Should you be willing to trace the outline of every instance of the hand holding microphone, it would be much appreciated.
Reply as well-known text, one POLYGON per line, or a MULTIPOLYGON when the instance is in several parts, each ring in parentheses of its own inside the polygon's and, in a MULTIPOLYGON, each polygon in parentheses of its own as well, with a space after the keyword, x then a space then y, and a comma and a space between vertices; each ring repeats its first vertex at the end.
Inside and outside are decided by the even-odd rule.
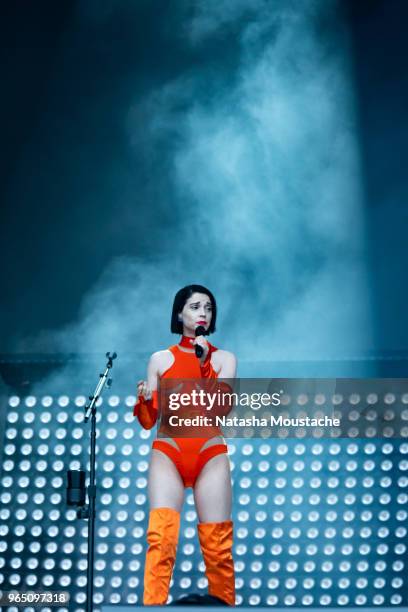
POLYGON ((195 334, 196 338, 193 344, 195 348, 195 353, 197 357, 203 361, 207 358, 209 348, 207 340, 204 337, 206 330, 204 326, 200 325, 195 329, 195 334))

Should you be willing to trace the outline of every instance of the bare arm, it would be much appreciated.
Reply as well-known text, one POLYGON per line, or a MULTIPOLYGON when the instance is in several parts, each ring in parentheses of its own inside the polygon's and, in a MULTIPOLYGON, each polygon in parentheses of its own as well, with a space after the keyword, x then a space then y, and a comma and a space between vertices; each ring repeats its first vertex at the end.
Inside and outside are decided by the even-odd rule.
POLYGON ((237 360, 234 354, 228 351, 224 351, 224 353, 222 356, 221 367, 218 373, 218 378, 235 378, 236 374, 237 364, 237 360))
POLYGON ((142 380, 138 382, 137 391, 137 401, 134 408, 134 414, 138 419, 141 425, 146 429, 151 429, 157 420, 157 416, 158 410, 156 393, 157 391, 157 382, 159 358, 158 353, 154 353, 150 358, 147 370, 147 381, 142 380))
POLYGON ((160 359, 159 352, 157 352, 152 354, 149 360, 147 368, 147 381, 142 380, 138 381, 138 396, 143 395, 147 399, 152 399, 152 392, 157 390, 157 382, 159 363, 160 359))

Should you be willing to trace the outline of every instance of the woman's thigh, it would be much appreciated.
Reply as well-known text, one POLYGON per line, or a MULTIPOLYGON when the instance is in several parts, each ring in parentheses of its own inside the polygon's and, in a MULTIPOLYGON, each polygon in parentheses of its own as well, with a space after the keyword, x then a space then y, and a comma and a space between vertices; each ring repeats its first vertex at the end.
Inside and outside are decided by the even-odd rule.
POLYGON ((203 467, 196 481, 194 489, 194 498, 199 521, 202 522, 219 522, 231 519, 232 493, 230 466, 228 457, 225 452, 210 459, 203 467))
POLYGON ((148 480, 148 493, 150 509, 161 507, 170 507, 180 512, 184 501, 184 485, 176 467, 170 458, 162 452, 156 449, 152 449, 149 467, 148 480))

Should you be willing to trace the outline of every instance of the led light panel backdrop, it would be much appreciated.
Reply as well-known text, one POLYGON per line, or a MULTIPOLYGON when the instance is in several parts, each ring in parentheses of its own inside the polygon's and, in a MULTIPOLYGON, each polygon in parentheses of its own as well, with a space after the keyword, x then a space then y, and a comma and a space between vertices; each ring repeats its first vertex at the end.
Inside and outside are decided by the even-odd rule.
MULTIPOLYGON (((236 574, 237 604, 259 606, 339 606, 407 607, 408 603, 407 585, 408 441, 401 439, 248 440, 240 439, 228 440, 233 482, 234 555, 236 574)), ((0 588, 4 590, 67 590, 70 594, 69 610, 84 610, 86 587, 87 521, 77 519, 76 510, 66 505, 66 471, 88 465, 90 425, 82 422, 86 397, 51 396, 3 397, 4 439, 1 477, 0 588)), ((142 604, 145 534, 148 516, 147 485, 148 458, 154 431, 142 430, 132 413, 135 397, 106 396, 99 404, 97 416, 97 508, 94 600, 96 609, 108 604, 142 604)), ((192 492, 189 488, 183 510, 179 545, 171 592, 173 600, 190 592, 206 592, 206 579, 195 527, 197 521, 192 492)), ((393 399, 408 422, 408 395, 393 399)))

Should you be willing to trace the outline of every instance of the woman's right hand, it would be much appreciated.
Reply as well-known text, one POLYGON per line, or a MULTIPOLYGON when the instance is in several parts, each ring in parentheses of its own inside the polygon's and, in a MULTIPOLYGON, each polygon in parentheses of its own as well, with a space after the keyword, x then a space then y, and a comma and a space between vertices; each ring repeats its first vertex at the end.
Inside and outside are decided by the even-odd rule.
POLYGON ((148 386, 147 381, 141 380, 137 382, 137 400, 139 400, 141 396, 143 396, 145 400, 150 400, 152 397, 152 391, 148 386))

